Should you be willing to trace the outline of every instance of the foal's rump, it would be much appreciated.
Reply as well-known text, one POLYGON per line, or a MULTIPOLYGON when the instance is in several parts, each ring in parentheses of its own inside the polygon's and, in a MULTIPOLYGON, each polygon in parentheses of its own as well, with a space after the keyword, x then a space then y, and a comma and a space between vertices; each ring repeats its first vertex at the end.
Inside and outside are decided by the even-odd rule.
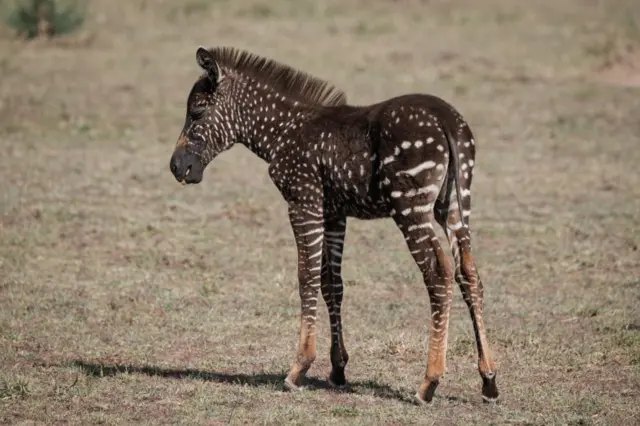
POLYGON ((388 195, 392 198, 411 198, 418 197, 432 207, 438 201, 439 208, 449 208, 451 193, 458 197, 459 191, 455 191, 459 172, 460 136, 467 138, 470 132, 462 117, 452 106, 436 96, 424 94, 409 94, 396 97, 370 107, 376 113, 372 117, 374 126, 379 132, 380 173, 382 182, 390 182, 388 195))

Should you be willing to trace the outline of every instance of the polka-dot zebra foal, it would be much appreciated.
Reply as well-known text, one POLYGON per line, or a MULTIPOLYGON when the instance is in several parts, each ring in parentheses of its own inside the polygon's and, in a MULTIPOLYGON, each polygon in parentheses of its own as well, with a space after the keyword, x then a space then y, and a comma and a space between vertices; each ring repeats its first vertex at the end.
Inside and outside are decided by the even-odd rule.
POLYGON ((454 276, 470 311, 477 344, 483 399, 490 402, 497 398, 496 367, 487 341, 483 317, 483 287, 472 256, 469 223, 475 145, 470 127, 453 107, 437 97, 423 94, 410 94, 396 97, 368 106, 347 106, 345 95, 326 82, 272 60, 230 47, 207 49, 200 47, 196 54, 197 63, 205 71, 194 84, 188 97, 185 123, 170 161, 170 168, 176 179, 184 184, 201 182, 205 167, 219 154, 239 142, 269 163, 268 173, 286 201, 298 252, 298 274, 301 303, 300 341, 297 355, 285 382, 286 389, 299 390, 305 375, 316 357, 316 314, 319 289, 327 306, 331 325, 331 384, 343 386, 348 355, 343 341, 341 315, 343 292, 341 265, 347 218, 372 219, 391 217, 404 236, 409 249, 423 276, 430 300, 431 318, 426 375, 416 395, 417 402, 430 402, 445 370, 449 316, 454 276), (432 218, 442 227, 452 248, 454 265, 441 247, 432 224, 432 218))

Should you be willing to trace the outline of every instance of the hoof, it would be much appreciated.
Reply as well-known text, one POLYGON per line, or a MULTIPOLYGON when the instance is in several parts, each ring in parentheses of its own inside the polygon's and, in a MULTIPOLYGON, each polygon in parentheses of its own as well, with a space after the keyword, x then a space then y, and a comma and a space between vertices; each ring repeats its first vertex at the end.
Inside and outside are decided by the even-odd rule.
POLYGON ((331 388, 337 389, 341 389, 345 387, 345 385, 343 384, 338 384, 333 381, 330 376, 329 380, 328 378, 328 383, 331 388))
POLYGON ((346 379, 344 373, 344 371, 337 371, 339 372, 332 371, 330 375, 328 380, 330 385, 335 388, 344 388, 346 385, 346 379))
POLYGON ((425 405, 431 403, 437 387, 440 381, 435 380, 433 381, 425 381, 422 385, 419 390, 414 397, 415 402, 419 405, 425 405))
POLYGON ((331 388, 338 391, 343 391, 349 389, 349 387, 347 383, 339 384, 335 383, 330 377, 328 380, 328 383, 330 387, 331 388))
POLYGON ((419 393, 418 391, 414 396, 414 398, 413 399, 415 404, 419 406, 424 406, 428 405, 430 401, 423 400, 419 393))
POLYGON ((496 378, 494 374, 490 377, 483 377, 482 380, 483 380, 482 393, 483 402, 488 403, 494 403, 498 401, 499 394, 496 383, 496 378))
POLYGON ((303 386, 299 386, 295 384, 288 378, 287 377, 284 381, 284 386, 285 390, 291 391, 294 392, 299 392, 304 390, 305 389, 303 386))
POLYGON ((497 404, 498 402, 498 398, 493 398, 487 397, 483 395, 482 397, 483 401, 483 403, 488 404, 497 404))

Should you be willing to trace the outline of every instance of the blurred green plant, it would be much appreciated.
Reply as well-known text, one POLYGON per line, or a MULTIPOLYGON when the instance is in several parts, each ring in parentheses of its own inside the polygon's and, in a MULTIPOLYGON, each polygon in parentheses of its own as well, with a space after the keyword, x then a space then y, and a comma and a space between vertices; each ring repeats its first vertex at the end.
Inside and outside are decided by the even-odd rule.
POLYGON ((8 2, 10 5, 5 20, 7 26, 13 29, 21 36, 31 39, 42 37, 48 38, 73 32, 83 24, 85 19, 85 9, 78 1, 62 0, 19 0, 12 2, 8 2))
POLYGON ((2 377, 0 380, 0 400, 7 400, 20 398, 24 398, 30 394, 30 389, 29 384, 26 380, 19 378, 12 380, 2 377))

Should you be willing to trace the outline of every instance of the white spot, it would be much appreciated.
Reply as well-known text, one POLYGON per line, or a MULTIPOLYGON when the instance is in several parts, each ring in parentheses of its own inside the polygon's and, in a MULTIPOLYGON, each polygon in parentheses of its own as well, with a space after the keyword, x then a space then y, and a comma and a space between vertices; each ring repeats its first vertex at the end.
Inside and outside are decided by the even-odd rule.
POLYGON ((448 225, 448 228, 454 231, 462 228, 463 226, 461 222, 457 222, 457 223, 450 225, 448 225))
POLYGON ((402 148, 405 149, 409 149, 407 148, 411 147, 412 143, 409 141, 403 141, 401 145, 402 148))
POLYGON ((426 222, 421 224, 416 225, 412 225, 408 227, 408 231, 412 231, 416 229, 432 228, 432 224, 430 222, 426 222))
POLYGON ((420 148, 423 144, 423 143, 421 140, 417 140, 415 143, 415 147, 418 148, 420 148))
POLYGON ((418 189, 417 194, 421 194, 436 193, 440 190, 439 189, 438 185, 432 184, 427 186, 426 186, 418 189))
POLYGON ((429 203, 429 204, 419 206, 415 206, 414 209, 415 212, 429 212, 431 211, 433 207, 433 203, 429 203))

